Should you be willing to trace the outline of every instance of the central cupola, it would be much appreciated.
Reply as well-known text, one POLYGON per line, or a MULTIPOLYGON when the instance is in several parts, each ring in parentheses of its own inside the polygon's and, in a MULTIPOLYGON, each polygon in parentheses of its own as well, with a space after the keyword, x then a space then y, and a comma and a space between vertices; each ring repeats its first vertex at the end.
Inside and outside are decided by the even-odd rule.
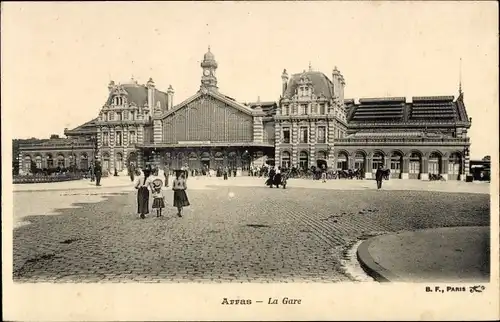
POLYGON ((210 51, 210 47, 208 47, 208 52, 204 54, 204 58, 201 64, 203 74, 201 80, 201 89, 217 90, 217 85, 216 70, 218 66, 214 56, 212 52, 210 51))

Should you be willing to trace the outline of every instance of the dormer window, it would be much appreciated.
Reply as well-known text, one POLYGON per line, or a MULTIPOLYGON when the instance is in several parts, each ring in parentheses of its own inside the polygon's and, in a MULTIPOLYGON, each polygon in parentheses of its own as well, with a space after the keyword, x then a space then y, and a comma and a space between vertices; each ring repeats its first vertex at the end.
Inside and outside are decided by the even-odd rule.
POLYGON ((325 104, 321 103, 319 109, 319 113, 320 115, 324 115, 325 113, 325 104))
POLYGON ((124 105, 125 101, 125 99, 123 97, 117 96, 114 99, 114 105, 119 106, 120 106, 124 105))

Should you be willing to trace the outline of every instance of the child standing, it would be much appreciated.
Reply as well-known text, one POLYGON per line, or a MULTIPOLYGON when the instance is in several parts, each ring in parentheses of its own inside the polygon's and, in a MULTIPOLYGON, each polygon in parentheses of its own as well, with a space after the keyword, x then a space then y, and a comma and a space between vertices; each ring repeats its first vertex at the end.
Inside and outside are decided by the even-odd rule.
POLYGON ((172 189, 174 192, 174 199, 173 203, 174 207, 177 207, 178 211, 177 215, 182 218, 182 208, 190 205, 186 192, 187 186, 184 171, 179 171, 179 169, 176 173, 176 177, 173 182, 172 189))
POLYGON ((161 217, 162 215, 161 213, 163 208, 165 208, 164 196, 163 195, 162 191, 163 183, 162 179, 158 176, 158 169, 155 169, 153 173, 154 177, 151 178, 151 183, 150 187, 152 192, 153 202, 152 209, 156 209, 156 213, 157 217, 161 217))

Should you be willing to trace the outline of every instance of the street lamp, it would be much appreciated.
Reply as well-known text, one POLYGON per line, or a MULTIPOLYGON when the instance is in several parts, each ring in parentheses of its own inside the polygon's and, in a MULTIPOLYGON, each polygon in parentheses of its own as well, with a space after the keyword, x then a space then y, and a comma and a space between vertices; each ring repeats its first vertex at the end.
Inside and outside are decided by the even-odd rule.
POLYGON ((77 161, 73 159, 75 159, 74 154, 74 142, 72 141, 70 145, 71 145, 71 149, 70 164, 71 171, 74 175, 75 169, 75 162, 77 161))

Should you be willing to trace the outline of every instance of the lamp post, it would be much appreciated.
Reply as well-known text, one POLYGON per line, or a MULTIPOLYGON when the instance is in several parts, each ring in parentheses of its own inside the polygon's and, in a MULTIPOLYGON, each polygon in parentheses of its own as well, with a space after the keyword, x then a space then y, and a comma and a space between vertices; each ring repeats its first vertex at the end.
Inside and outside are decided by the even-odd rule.
POLYGON ((74 142, 72 141, 70 145, 71 145, 71 149, 70 164, 71 171, 74 175, 75 169, 75 161, 77 161, 73 159, 75 159, 74 154, 74 142))

